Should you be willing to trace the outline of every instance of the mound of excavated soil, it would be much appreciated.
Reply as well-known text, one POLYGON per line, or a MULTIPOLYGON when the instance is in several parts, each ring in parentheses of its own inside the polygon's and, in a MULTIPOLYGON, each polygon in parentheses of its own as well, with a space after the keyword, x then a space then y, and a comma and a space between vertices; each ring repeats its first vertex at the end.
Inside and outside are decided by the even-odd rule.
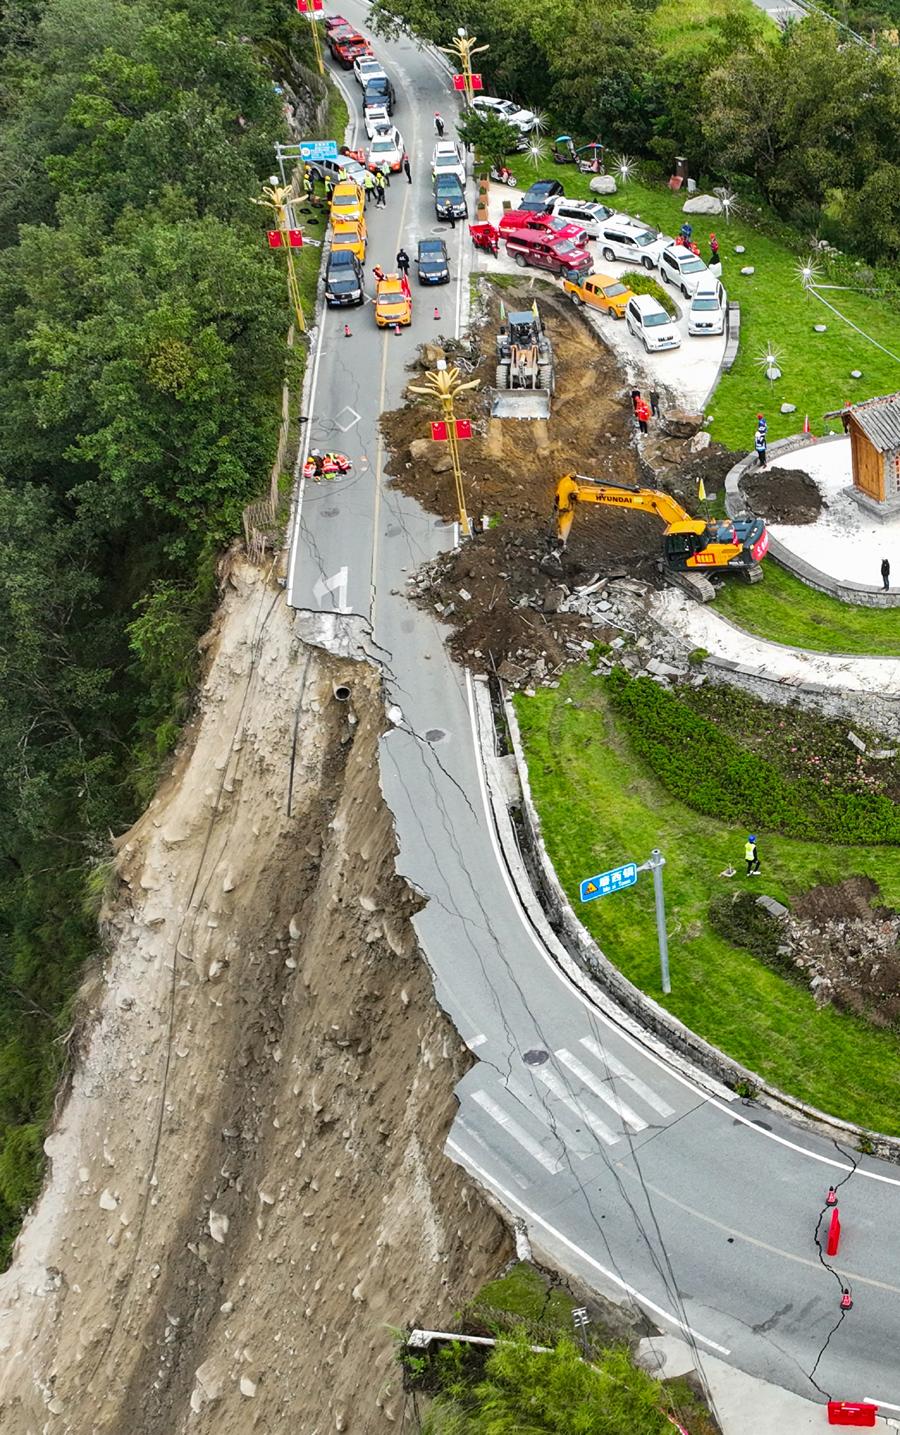
POLYGON ((774 467, 764 473, 752 470, 741 481, 741 489, 754 511, 769 522, 801 526, 813 523, 819 518, 824 505, 818 486, 808 474, 801 470, 774 467))
POLYGON ((858 874, 833 885, 818 885, 799 896, 784 924, 784 940, 790 960, 802 971, 819 1004, 833 1003, 837 1008, 852 1012, 877 1027, 896 1027, 900 1021, 900 914, 875 904, 881 891, 873 879, 858 874))

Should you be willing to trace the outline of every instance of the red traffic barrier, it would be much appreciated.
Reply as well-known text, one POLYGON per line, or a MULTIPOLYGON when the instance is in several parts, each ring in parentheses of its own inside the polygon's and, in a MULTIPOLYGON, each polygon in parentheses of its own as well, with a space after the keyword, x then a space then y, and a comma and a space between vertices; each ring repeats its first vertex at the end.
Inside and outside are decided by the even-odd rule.
POLYGON ((838 1252, 841 1230, 838 1207, 833 1208, 828 1233, 826 1251, 829 1256, 835 1256, 838 1252))
POLYGON ((875 1426, 878 1405, 841 1401, 829 1401, 827 1407, 829 1425, 871 1428, 875 1426))

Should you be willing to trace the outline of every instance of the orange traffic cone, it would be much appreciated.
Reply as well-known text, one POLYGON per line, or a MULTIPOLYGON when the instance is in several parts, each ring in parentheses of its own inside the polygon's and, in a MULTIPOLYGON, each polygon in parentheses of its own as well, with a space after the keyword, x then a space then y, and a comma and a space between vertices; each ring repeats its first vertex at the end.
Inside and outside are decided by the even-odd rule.
POLYGON ((802 431, 804 435, 809 436, 814 443, 816 440, 815 436, 811 433, 810 423, 808 414, 806 414, 804 420, 802 431))
POLYGON ((394 333, 397 337, 401 334, 401 328, 399 323, 395 323, 394 328, 394 333))
POLYGON ((439 310, 437 306, 435 306, 433 316, 435 321, 438 321, 440 318, 439 310))
POLYGON ((345 322, 344 327, 344 337, 352 337, 352 332, 348 323, 345 322))

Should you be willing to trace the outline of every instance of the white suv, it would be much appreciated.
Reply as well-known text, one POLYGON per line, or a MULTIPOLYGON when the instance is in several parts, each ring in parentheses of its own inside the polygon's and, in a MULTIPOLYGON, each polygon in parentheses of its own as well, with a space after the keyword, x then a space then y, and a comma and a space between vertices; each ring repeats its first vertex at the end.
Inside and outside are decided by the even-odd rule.
POLYGON ((524 134, 529 134, 534 130, 537 123, 537 116, 529 110, 523 109, 510 101, 483 95, 476 95, 473 99, 472 104, 475 111, 483 115, 493 115, 505 121, 524 134))
POLYGON ((719 279, 712 272, 701 276, 693 295, 688 318, 688 333, 695 336, 720 335, 725 331, 727 304, 727 295, 719 279))
POLYGON ((434 147, 432 158, 432 172, 434 176, 445 174, 455 174, 464 186, 466 179, 465 163, 458 147, 453 141, 444 139, 437 142, 434 147))
POLYGON ((628 329, 641 339, 647 352, 658 351, 680 347, 681 337, 673 321, 656 299, 651 296, 639 294, 633 296, 626 305, 625 316, 628 329))
POLYGON ((673 283, 679 287, 685 298, 689 298, 695 290, 702 277, 709 272, 704 261, 690 249, 681 245, 671 244, 663 250, 659 258, 660 277, 667 283, 673 283))
POLYGON ((353 63, 353 74, 363 90, 370 79, 378 77, 387 77, 381 63, 370 54, 364 53, 356 58, 353 63))
POLYGON ((624 216, 615 216, 602 225, 598 240, 604 260, 611 261, 616 260, 638 264, 649 270, 656 266, 664 249, 672 243, 671 239, 644 225, 641 221, 624 216))
POLYGON ((579 226, 589 239, 598 239, 605 224, 614 221, 617 217, 615 211, 603 204, 584 200, 570 199, 564 196, 557 196, 551 203, 549 209, 550 214, 579 226))

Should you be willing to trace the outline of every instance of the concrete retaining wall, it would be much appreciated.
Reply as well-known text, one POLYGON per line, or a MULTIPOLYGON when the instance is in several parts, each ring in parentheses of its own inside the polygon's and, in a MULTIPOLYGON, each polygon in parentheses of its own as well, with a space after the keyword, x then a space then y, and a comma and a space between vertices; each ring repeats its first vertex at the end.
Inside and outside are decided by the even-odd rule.
MULTIPOLYGON (((870 586, 832 578, 796 556, 780 542, 770 535, 769 555, 809 586, 851 605, 885 608, 900 607, 900 591, 886 591, 880 586, 870 586)), ((751 453, 730 470, 725 481, 727 513, 732 517, 753 508, 744 496, 740 486, 741 480, 757 462, 755 453, 751 453)), ((782 457, 786 454, 810 447, 813 441, 807 435, 797 435, 770 445, 768 451, 770 457, 782 457)), ((817 445, 844 440, 844 434, 826 436, 815 440, 817 445)))
POLYGON ((836 690, 825 685, 795 683, 771 677, 760 670, 726 659, 711 656, 703 661, 702 670, 710 680, 738 687, 769 703, 785 707, 796 707, 832 719, 845 720, 853 724, 876 731, 892 742, 900 742, 900 694, 896 695, 847 690, 836 690))

